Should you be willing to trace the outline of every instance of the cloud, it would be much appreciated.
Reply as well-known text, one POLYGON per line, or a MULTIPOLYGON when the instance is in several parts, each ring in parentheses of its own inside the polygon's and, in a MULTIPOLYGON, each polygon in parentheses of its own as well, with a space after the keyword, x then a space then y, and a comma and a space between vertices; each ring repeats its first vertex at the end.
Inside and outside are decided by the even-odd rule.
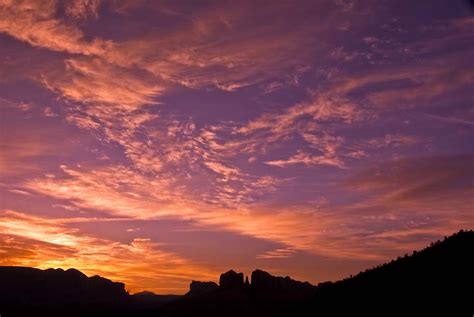
POLYGON ((303 164, 308 166, 315 165, 325 165, 332 166, 340 168, 344 168, 344 163, 340 159, 336 157, 327 155, 313 156, 309 154, 302 151, 299 151, 298 153, 292 156, 286 160, 280 160, 268 161, 264 163, 266 164, 281 167, 285 167, 289 165, 298 164, 303 164))
POLYGON ((56 117, 59 115, 55 113, 51 107, 45 107, 43 111, 44 116, 49 117, 56 117))
POLYGON ((281 259, 285 258, 292 257, 296 251, 291 249, 283 248, 281 249, 277 249, 263 253, 264 254, 257 255, 257 259, 281 259))
POLYGON ((62 140, 58 140, 53 131, 46 130, 36 125, 30 125, 29 130, 19 129, 12 127, 15 121, 11 120, 7 120, 11 113, 5 110, 2 114, 2 119, 0 119, 0 123, 2 127, 2 133, 0 133, 0 174, 7 177, 29 174, 36 172, 41 171, 43 167, 38 160, 50 157, 54 155, 61 150, 67 149, 68 145, 62 140), (49 142, 49 140, 54 140, 58 142, 49 142))
POLYGON ((76 19, 86 19, 91 17, 98 18, 98 11, 102 1, 100 0, 80 0, 78 1, 74 1, 67 3, 65 7, 65 11, 67 15, 76 19))
POLYGON ((455 91, 463 91, 474 79, 466 69, 468 61, 460 57, 458 52, 443 55, 444 66, 439 67, 440 62, 439 57, 426 59, 422 63, 404 65, 398 68, 384 67, 373 72, 357 73, 344 78, 335 80, 331 89, 334 93, 342 96, 357 93, 362 93, 367 104, 365 108, 376 114, 397 109, 406 109, 431 105, 438 99, 449 97, 453 99, 455 91))
MULTIPOLYGON (((91 208, 106 211, 115 216, 125 216, 134 219, 145 219, 174 218, 197 221, 203 225, 228 229, 266 239, 296 243, 298 239, 291 238, 294 226, 286 226, 285 222, 292 221, 291 214, 282 213, 278 215, 271 213, 264 213, 260 214, 236 212, 231 209, 217 208, 209 208, 209 205, 200 203, 189 197, 189 192, 180 192, 179 186, 174 186, 172 179, 152 180, 136 174, 130 170, 123 167, 90 172, 83 172, 71 170, 64 167, 67 178, 53 178, 32 180, 25 184, 25 188, 38 193, 69 201, 69 203, 81 208, 91 208), (285 234, 281 235, 280 230, 284 230, 285 234), (281 221, 282 225, 276 225, 281 221)), ((268 179, 261 184, 261 186, 268 186, 268 179)))
POLYGON ((459 221, 467 223, 473 220, 469 216, 469 210, 473 200, 473 192, 472 181, 474 174, 473 155, 466 154, 465 155, 437 156, 395 160, 375 167, 350 179, 348 183, 355 190, 372 193, 366 204, 374 206, 389 205, 393 207, 398 206, 406 209, 411 208, 428 212, 437 213, 451 212, 453 221, 459 221))
POLYGON ((234 168, 228 167, 218 162, 205 162, 204 164, 210 169, 218 174, 222 175, 224 181, 232 180, 241 175, 241 173, 238 169, 234 168))
POLYGON ((440 121, 455 124, 461 124, 465 125, 474 126, 474 121, 458 118, 450 116, 445 117, 443 116, 433 115, 429 115, 429 117, 440 121))
MULTIPOLYGON (((59 2, 52 0, 33 1, 4 1, 1 5, 1 16, 0 31, 33 46, 61 52, 99 58, 105 63, 128 69, 137 69, 153 74, 156 80, 160 79, 171 83, 194 87, 212 86, 228 91, 232 91, 244 86, 255 84, 274 74, 299 66, 294 56, 308 56, 310 37, 305 36, 314 29, 302 24, 294 30, 290 30, 279 24, 280 31, 276 37, 273 30, 266 30, 257 36, 252 34, 245 22, 250 11, 255 18, 268 15, 267 10, 245 10, 252 3, 245 3, 240 6, 225 4, 210 7, 207 11, 196 12, 194 18, 188 23, 178 23, 177 31, 159 34, 151 33, 126 41, 107 40, 84 33, 77 22, 90 17, 98 17, 98 12, 101 2, 96 0, 90 1, 75 1, 64 5, 65 18, 59 14, 63 6, 59 2), (265 35, 266 41, 259 40, 265 35), (299 45, 287 45, 291 42, 299 45), (301 50, 302 45, 307 50, 301 50)), ((152 5, 140 3, 161 14, 179 16, 182 9, 177 6, 158 3, 152 5)), ((283 3, 273 7, 271 11, 287 10, 286 14, 301 15, 298 11, 283 3)), ((100 67, 96 61, 92 68, 100 67)), ((119 9, 112 4, 110 8, 119 9)))
POLYGON ((217 273, 197 265, 171 252, 161 250, 160 245, 147 238, 135 238, 128 243, 121 243, 82 234, 78 230, 69 227, 54 219, 48 219, 31 216, 19 212, 6 210, 0 213, 0 264, 5 265, 16 265, 37 267, 43 269, 54 267, 68 268, 74 267, 90 275, 98 274, 119 281, 125 282, 128 290, 134 292, 145 289, 161 293, 183 293, 187 291, 189 279, 213 279, 217 273))
MULTIPOLYGON (((125 216, 131 216, 139 218, 149 218, 161 215, 166 216, 171 212, 166 209, 173 203, 174 208, 180 208, 179 199, 179 194, 172 191, 170 187, 174 179, 156 179, 152 180, 142 175, 134 173, 131 169, 121 166, 105 168, 100 170, 84 171, 70 169, 63 165, 64 177, 33 179, 25 183, 25 187, 40 193, 66 200, 71 204, 84 208, 90 208, 112 212, 116 215, 125 216), (147 189, 143 188, 147 183, 147 189)), ((182 209, 183 217, 186 209, 182 209)))
MULTIPOLYGON (((325 19, 318 28, 303 23, 294 30, 287 29, 285 25, 279 23, 270 30, 263 29, 256 35, 252 32, 253 28, 247 25, 248 11, 255 18, 261 17, 269 18, 267 9, 245 10, 251 3, 246 3, 243 7, 231 5, 212 6, 207 10, 197 12, 189 22, 178 20, 175 31, 157 36, 154 32, 126 40, 120 39, 111 40, 88 34, 78 21, 98 16, 101 3, 97 1, 77 1, 63 6, 56 1, 44 1, 31 4, 22 0, 17 3, 3 2, 4 23, 1 31, 32 46, 64 53, 54 58, 64 60, 64 66, 44 70, 32 76, 46 88, 60 95, 67 107, 65 119, 81 128, 98 131, 105 142, 116 142, 123 147, 124 153, 134 166, 144 173, 164 173, 164 177, 173 170, 198 162, 223 176, 222 165, 235 171, 240 169, 224 158, 237 154, 238 141, 226 151, 229 141, 218 150, 219 144, 203 135, 183 136, 163 135, 161 131, 151 130, 145 125, 153 120, 171 128, 182 124, 169 122, 157 115, 158 109, 150 107, 158 103, 156 97, 165 92, 171 86, 179 84, 195 88, 214 86, 231 92, 243 86, 258 84, 273 76, 288 75, 288 71, 301 74, 302 62, 308 57, 311 34, 321 32, 328 26, 325 19), (147 133, 152 136, 144 140, 142 136, 147 133), (275 33, 275 28, 282 30, 275 33)), ((338 105, 323 101, 312 104, 301 104, 276 118, 276 122, 261 122, 269 126, 275 123, 281 127, 269 140, 260 137, 260 143, 275 142, 285 134, 281 125, 294 124, 307 115, 319 120, 352 120, 354 109, 347 101, 337 101, 338 105)), ((206 199, 213 203, 238 204, 255 191, 260 192, 258 177, 251 177, 246 172, 233 177, 234 183, 216 187, 216 194, 208 192, 206 199)), ((183 9, 172 5, 152 5, 150 9, 177 18, 183 9)), ((270 8, 271 12, 301 16, 303 11, 287 4, 282 3, 270 8)), ((340 158, 326 154, 318 159, 313 155, 311 161, 340 165, 340 158)), ((220 176, 212 177, 202 169, 196 172, 209 180, 208 185, 220 184, 220 176)), ((258 147, 258 143, 248 143, 246 150, 258 147)), ((243 127, 238 131, 243 132, 247 128, 243 127)), ((125 15, 123 8, 118 11, 125 15)))
POLYGON ((26 191, 15 189, 10 189, 9 192, 21 195, 27 196, 31 196, 32 194, 26 191))
POLYGON ((65 61, 66 65, 66 76, 60 76, 54 79, 48 78, 48 85, 52 88, 59 91, 62 96, 73 101, 89 104, 98 104, 97 108, 113 107, 115 111, 119 110, 135 110, 146 104, 154 104, 157 102, 152 98, 157 95, 163 88, 145 81, 142 75, 141 79, 126 69, 122 69, 98 59, 69 59, 65 61))
MULTIPOLYGON (((25 188, 32 192, 49 196, 65 201, 77 208, 98 210, 106 212, 113 217, 126 217, 131 220, 136 219, 176 219, 193 221, 197 228, 208 229, 216 228, 279 243, 289 248, 315 254, 337 258, 347 258, 354 257, 371 260, 384 258, 390 249, 379 240, 377 247, 370 248, 364 239, 367 234, 373 234, 374 223, 387 220, 381 219, 363 218, 373 214, 371 210, 359 210, 359 214, 362 218, 349 218, 347 213, 351 213, 352 206, 317 206, 309 205, 305 207, 292 206, 287 208, 261 204, 241 204, 238 210, 210 204, 195 197, 190 197, 190 191, 181 192, 180 187, 172 185, 173 180, 155 180, 144 178, 135 174, 131 171, 122 167, 113 169, 90 172, 76 171, 64 168, 67 178, 34 179, 25 184, 25 188)), ((264 180, 260 185, 267 186, 272 185, 273 180, 264 180)), ((405 230, 401 226, 399 230, 405 230)))
POLYGON ((298 138, 303 141, 304 148, 297 149, 297 153, 287 159, 267 160, 265 164, 283 167, 296 164, 313 165, 328 165, 343 168, 346 152, 343 148, 344 138, 336 134, 335 127, 348 126, 353 122, 361 120, 365 117, 363 109, 358 109, 350 100, 321 95, 323 96, 312 96, 313 100, 297 104, 288 108, 282 113, 277 114, 271 113, 264 113, 256 119, 250 121, 244 125, 235 127, 232 135, 236 137, 245 136, 248 141, 236 142, 228 142, 227 148, 234 146, 252 154, 266 152, 266 148, 272 144, 276 145, 298 138))
MULTIPOLYGON (((237 170, 229 161, 225 162, 217 151, 202 158, 204 151, 212 145, 198 143, 186 136, 186 141, 176 144, 176 139, 183 136, 164 135, 160 132, 150 131, 145 124, 156 119, 163 125, 170 126, 174 124, 158 117, 156 108, 149 107, 158 103, 156 97, 175 84, 195 88, 213 86, 228 91, 233 91, 241 87, 258 83, 273 75, 300 66, 293 57, 307 55, 307 50, 301 50, 301 45, 307 47, 309 37, 303 36, 312 30, 305 25, 299 32, 283 28, 277 37, 272 30, 265 30, 258 37, 247 31, 245 23, 249 11, 232 5, 216 6, 197 14, 190 22, 180 23, 175 32, 162 34, 158 37, 153 33, 126 40, 108 40, 87 34, 77 21, 98 16, 100 1, 80 1, 62 6, 53 0, 30 5, 25 2, 18 6, 8 2, 3 3, 4 27, 1 31, 32 46, 65 53, 54 58, 64 59, 64 66, 44 70, 32 76, 45 87, 61 96, 67 106, 66 119, 81 128, 98 131, 106 142, 116 142, 122 146, 125 154, 135 167, 144 173, 168 173, 171 169, 198 161, 215 172, 220 165, 237 170), (157 136, 144 141, 142 135, 146 132, 157 136), (261 36, 266 36, 267 41, 260 41, 261 36), (290 42, 299 44, 295 46, 286 45, 290 42), (62 8, 67 16, 62 16, 62 8), (223 33, 222 25, 227 29, 223 33), (228 31, 235 35, 229 36, 228 31)), ((241 173, 238 179, 234 177, 235 184, 217 187, 217 199, 212 198, 213 203, 237 204, 251 192, 257 178, 241 173)), ((181 8, 163 8, 157 5, 150 9, 177 17, 181 8)), ((289 9, 284 4, 271 8, 278 11, 289 9)), ((199 174, 203 175, 215 184, 214 178, 201 170, 199 174)), ((267 11, 258 9, 252 15, 267 15, 267 11)), ((297 10, 291 13, 297 15, 301 13, 297 10)))
POLYGON ((380 138, 378 138, 372 139, 366 142, 369 147, 381 148, 386 147, 394 147, 412 145, 419 143, 419 139, 413 136, 404 135, 400 134, 386 134, 386 135, 380 138))
POLYGON ((320 122, 329 122, 332 120, 349 123, 355 120, 362 118, 363 114, 362 109, 358 109, 356 105, 347 100, 336 97, 322 96, 313 96, 314 99, 309 102, 304 102, 290 107, 280 114, 265 114, 241 127, 236 131, 237 133, 248 134, 262 130, 269 130, 275 134, 280 133, 282 134, 290 132, 298 127, 297 122, 306 119, 311 119, 320 122))
POLYGON ((87 41, 82 31, 74 25, 68 24, 55 18, 57 10, 57 3, 53 0, 27 1, 20 0, 16 1, 9 1, 5 0, 0 3, 0 32, 6 33, 14 37, 19 40, 26 42, 32 45, 56 51, 62 51, 75 54, 94 55, 103 55, 113 44, 109 41, 97 40, 87 41))
POLYGON ((0 146, 2 154, 0 157, 0 164, 1 168, 0 170, 2 174, 13 174, 21 171, 34 169, 33 165, 23 162, 35 157, 47 155, 50 145, 42 142, 38 139, 34 140, 24 137, 23 142, 19 143, 20 138, 16 138, 15 142, 13 143, 3 140, 0 146))

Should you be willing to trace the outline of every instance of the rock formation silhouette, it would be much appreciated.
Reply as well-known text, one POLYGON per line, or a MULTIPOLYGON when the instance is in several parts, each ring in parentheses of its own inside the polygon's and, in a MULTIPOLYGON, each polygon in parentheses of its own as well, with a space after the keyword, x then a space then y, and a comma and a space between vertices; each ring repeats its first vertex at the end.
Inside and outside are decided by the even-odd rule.
POLYGON ((211 281, 211 282, 192 281, 190 285, 190 289, 186 296, 199 296, 207 294, 212 292, 218 289, 219 286, 215 283, 211 281))
POLYGON ((75 269, 69 269, 65 271, 61 269, 50 269, 42 270, 26 267, 0 267, 0 316, 21 316, 46 315, 57 316, 66 313, 72 316, 80 315, 89 308, 97 312, 118 310, 128 303, 129 295, 126 291, 123 283, 114 282, 98 276, 89 277, 75 269))
POLYGON ((242 288, 243 290, 244 282, 244 274, 242 273, 237 273, 233 270, 229 270, 228 272, 221 274, 219 280, 219 284, 220 288, 225 289, 229 289, 242 288))
POLYGON ((220 276, 219 283, 192 281, 189 292, 184 296, 170 295, 158 295, 148 292, 129 295, 122 284, 98 276, 88 277, 77 270, 48 269, 44 270, 22 267, 0 267, 0 315, 5 316, 113 316, 294 316, 342 316, 346 315, 381 316, 417 315, 422 316, 473 316, 474 305, 472 288, 474 284, 474 231, 461 231, 457 234, 434 243, 426 248, 337 282, 324 282, 314 286, 307 282, 300 282, 287 277, 278 277, 261 270, 252 271, 250 282, 247 276, 244 283, 244 274, 230 270, 220 276))
POLYGON ((87 303, 115 303, 128 297, 124 283, 114 282, 98 276, 88 277, 81 272, 75 269, 69 269, 65 271, 61 269, 50 269, 42 270, 26 267, 1 267, 0 272, 0 297, 3 302, 7 301, 11 303, 28 301, 38 304, 50 302, 53 297, 55 303, 60 304, 87 303))

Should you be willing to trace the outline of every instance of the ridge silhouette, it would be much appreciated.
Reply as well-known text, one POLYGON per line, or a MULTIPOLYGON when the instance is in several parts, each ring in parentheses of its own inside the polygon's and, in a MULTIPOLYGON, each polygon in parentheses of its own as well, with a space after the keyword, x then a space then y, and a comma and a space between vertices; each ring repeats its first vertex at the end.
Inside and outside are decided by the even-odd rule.
POLYGON ((98 276, 88 277, 76 269, 52 269, 42 270, 25 267, 0 267, 0 313, 1 317, 18 316, 221 316, 341 316, 351 314, 367 316, 404 316, 408 315, 427 316, 472 316, 474 312, 474 293, 472 289, 474 282, 474 231, 462 231, 433 243, 425 249, 413 253, 339 281, 319 283, 316 287, 307 282, 300 282, 287 277, 278 277, 261 270, 252 271, 251 281, 241 273, 230 270, 220 276, 219 283, 191 281, 189 293, 182 295, 159 295, 149 292, 143 292, 131 295, 125 291, 125 285, 98 276))

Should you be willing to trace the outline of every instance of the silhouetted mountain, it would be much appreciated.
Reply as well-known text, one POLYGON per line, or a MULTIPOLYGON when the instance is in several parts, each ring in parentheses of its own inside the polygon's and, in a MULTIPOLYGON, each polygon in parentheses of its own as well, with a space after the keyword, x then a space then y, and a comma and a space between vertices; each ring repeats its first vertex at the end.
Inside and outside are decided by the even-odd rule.
POLYGON ((33 268, 23 267, 0 267, 0 307, 2 316, 8 316, 9 311, 18 313, 22 312, 40 310, 54 311, 65 308, 70 309, 82 309, 86 307, 94 307, 98 310, 105 309, 122 305, 128 298, 128 294, 125 290, 125 284, 114 282, 98 276, 88 277, 79 271, 74 269, 69 269, 65 271, 61 269, 53 269, 41 270, 33 268))
POLYGON ((23 267, 1 267, 0 272, 0 279, 1 283, 0 294, 0 300, 3 302, 7 301, 11 303, 18 302, 22 303, 27 301, 31 303, 48 303, 52 296, 57 304, 84 303, 114 303, 128 296, 123 283, 113 282, 109 280, 98 276, 88 277, 76 269, 69 269, 65 271, 61 269, 53 269, 41 270, 33 268, 23 267))
POLYGON ((123 285, 97 276, 89 277, 74 269, 65 270, 57 269, 40 270, 22 267, 0 267, 0 315, 5 316, 102 316, 271 316, 343 316, 348 314, 366 316, 404 316, 408 315, 425 316, 472 316, 474 312, 473 288, 474 282, 474 231, 462 231, 450 237, 435 243, 423 250, 397 259, 338 282, 326 282, 314 286, 309 283, 296 281, 288 277, 277 277, 260 270, 252 272, 250 284, 243 274, 232 270, 220 275, 220 286, 212 282, 191 281, 190 290, 185 296, 162 295, 146 292, 129 295, 123 285))
POLYGON ((2 316, 84 316, 90 314, 101 314, 117 316, 129 316, 136 313, 140 316, 155 316, 160 307, 182 296, 176 295, 158 295, 151 292, 143 292, 130 295, 126 292, 124 283, 113 282, 99 276, 88 277, 81 272, 75 269, 64 270, 60 269, 51 269, 43 270, 26 267, 0 267, 0 314, 2 316))

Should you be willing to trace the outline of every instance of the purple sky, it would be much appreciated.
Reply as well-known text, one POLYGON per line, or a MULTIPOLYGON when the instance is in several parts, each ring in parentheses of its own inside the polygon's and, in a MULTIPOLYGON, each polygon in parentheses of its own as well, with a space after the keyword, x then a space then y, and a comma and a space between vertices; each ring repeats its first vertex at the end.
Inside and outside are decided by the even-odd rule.
POLYGON ((150 290, 161 293, 185 293, 190 280, 217 280, 218 274, 231 268, 248 273, 257 268, 315 283, 347 276, 420 247, 462 228, 472 228, 474 223, 474 15, 468 1, 301 0, 243 1, 0 0, 0 265, 21 265, 39 267, 71 267, 125 282, 130 291, 150 290))

